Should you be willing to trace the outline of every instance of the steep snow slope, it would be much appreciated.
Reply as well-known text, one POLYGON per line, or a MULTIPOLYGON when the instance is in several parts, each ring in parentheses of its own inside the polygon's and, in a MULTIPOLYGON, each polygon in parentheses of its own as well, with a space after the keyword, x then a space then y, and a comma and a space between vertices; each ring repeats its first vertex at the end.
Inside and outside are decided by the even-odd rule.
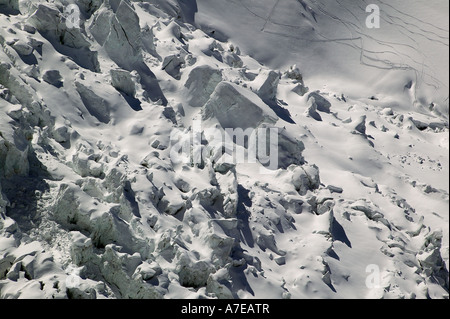
MULTIPOLYGON (((449 49, 449 34, 448 1, 434 1, 428 4, 421 0, 411 1, 397 0, 393 1, 313 0, 264 0, 260 1, 246 0, 223 1, 219 0, 197 0, 198 5, 197 24, 207 30, 218 30, 221 39, 227 38, 239 44, 244 52, 275 68, 281 68, 290 63, 297 63, 301 68, 306 81, 315 89, 326 88, 358 98, 366 98, 374 95, 381 99, 388 99, 394 97, 396 106, 408 110, 413 103, 420 112, 429 112, 431 103, 437 104, 430 109, 437 111, 447 118, 448 111, 449 69, 448 61, 449 49), (371 4, 377 5, 380 10, 380 28, 369 29, 366 25, 366 20, 372 12, 366 13, 366 7, 371 4)), ((387 103, 394 104, 390 99, 387 103)))
MULTIPOLYGON (((361 64, 350 74, 344 60, 346 45, 322 49, 314 44, 321 33, 331 38, 335 25, 317 22, 324 14, 322 2, 300 3, 305 16, 297 23, 314 26, 315 33, 305 29, 310 55, 290 40, 292 51, 302 54, 288 56, 285 37, 272 34, 291 31, 263 13, 286 16, 293 3, 256 1, 214 1, 160 0, 152 1, 86 0, 73 2, 67 1, 0 1, 0 275, 0 297, 10 298, 448 298, 449 138, 444 102, 428 113, 411 106, 416 98, 393 84, 373 88, 354 76, 367 69, 361 64), (254 162, 221 161, 228 153, 251 154, 251 139, 225 138, 227 129, 256 129, 258 142, 276 147, 276 168, 267 166, 261 153, 254 162), (311 53, 315 50, 339 50, 340 67, 311 53), (257 29, 237 21, 252 24, 252 15, 266 17, 257 29), (73 28, 73 8, 80 11, 80 28, 73 28), (236 35, 235 43, 224 38, 228 31, 236 35), (267 131, 275 131, 278 143, 274 143, 267 131), (261 64, 279 65, 279 71, 261 64), (253 56, 242 53, 237 43, 253 56), (301 67, 289 66, 299 59, 301 67), (222 19, 213 18, 222 9, 222 19), (349 84, 345 91, 339 81, 349 84), (240 26, 241 35, 232 29, 240 26)), ((419 84, 424 87, 432 80, 424 75, 419 84)), ((385 70, 369 73, 373 76, 390 73, 385 70)), ((425 101, 434 99, 423 90, 425 101)), ((351 14, 354 6, 343 2, 351 14)), ((412 55, 419 51, 400 51, 412 55)), ((438 32, 449 33, 445 26, 438 32)))

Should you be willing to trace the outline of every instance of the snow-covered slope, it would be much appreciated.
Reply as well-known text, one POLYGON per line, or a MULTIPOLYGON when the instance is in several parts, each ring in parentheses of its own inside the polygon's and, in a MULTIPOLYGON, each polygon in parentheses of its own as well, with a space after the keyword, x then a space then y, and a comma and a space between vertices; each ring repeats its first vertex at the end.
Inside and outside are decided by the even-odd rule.
POLYGON ((404 0, 382 6, 389 9, 388 27, 400 33, 381 31, 390 37, 383 40, 349 19, 362 20, 353 1, 341 1, 325 6, 325 1, 113 0, 48 1, 0 0, 0 298, 448 298, 449 219, 448 102, 445 98, 448 49, 448 19, 443 12, 446 5, 425 6, 418 2, 406 9, 404 0), (256 140, 275 147, 277 167, 267 166, 261 153, 256 161, 221 161, 230 151, 250 155, 252 139, 225 138, 232 128, 258 132, 256 140), (444 18, 417 24, 420 7, 444 18), (343 37, 337 25, 348 29, 342 41, 323 41, 343 37), (429 34, 420 41, 406 32, 429 34), (400 44, 406 38, 418 42, 400 44), (276 144, 268 133, 276 132, 276 144), (443 54, 442 61, 430 55, 443 54), (293 33, 301 39, 292 41, 293 33))
POLYGON ((219 0, 197 0, 198 8, 196 23, 207 31, 218 31, 220 39, 229 39, 239 44, 244 52, 275 68, 283 67, 288 63, 295 63, 299 65, 308 84, 316 89, 327 88, 356 98, 377 97, 396 107, 410 110, 413 103, 416 110, 422 112, 433 111, 447 118, 448 114, 449 68, 448 60, 449 52, 449 20, 448 14, 449 2, 444 0, 425 3, 421 0, 410 1, 398 0, 393 1, 347 0, 264 0, 260 1, 246 0, 223 1, 219 0), (373 4, 378 6, 380 13, 380 28, 367 28, 366 21, 372 12, 366 12, 366 8, 373 4))

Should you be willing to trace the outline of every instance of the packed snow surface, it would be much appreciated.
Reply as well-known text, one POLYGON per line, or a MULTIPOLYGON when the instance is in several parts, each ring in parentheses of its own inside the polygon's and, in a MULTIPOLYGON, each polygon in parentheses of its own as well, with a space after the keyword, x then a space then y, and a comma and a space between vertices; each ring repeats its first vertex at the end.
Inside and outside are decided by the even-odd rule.
POLYGON ((369 1, 333 0, 52 0, 0 0, 0 298, 449 298, 449 248, 448 1, 374 1, 381 9, 380 29, 366 28, 369 1), (258 153, 254 161, 223 160, 233 154, 252 155, 252 142, 277 153, 268 166, 267 155, 258 153), (247 139, 229 135, 247 131, 247 139))

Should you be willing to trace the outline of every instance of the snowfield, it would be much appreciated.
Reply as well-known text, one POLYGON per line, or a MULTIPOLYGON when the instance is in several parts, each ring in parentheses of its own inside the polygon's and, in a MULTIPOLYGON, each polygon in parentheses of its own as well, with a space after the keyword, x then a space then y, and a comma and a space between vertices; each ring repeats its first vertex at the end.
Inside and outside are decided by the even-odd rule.
POLYGON ((449 298, 449 126, 448 121, 449 21, 447 1, 257 0, 52 0, 0 0, 0 298, 149 298, 153 299, 240 298, 245 299, 362 298, 449 298), (369 3, 380 7, 380 29, 366 27, 369 3))

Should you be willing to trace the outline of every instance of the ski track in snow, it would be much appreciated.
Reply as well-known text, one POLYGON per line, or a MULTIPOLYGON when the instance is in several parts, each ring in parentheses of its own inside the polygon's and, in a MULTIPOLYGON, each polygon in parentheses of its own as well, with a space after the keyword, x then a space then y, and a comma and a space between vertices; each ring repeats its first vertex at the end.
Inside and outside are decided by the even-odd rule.
MULTIPOLYGON (((364 19, 360 19, 341 2, 335 1, 350 14, 353 21, 340 18, 328 10, 326 6, 318 1, 313 1, 312 5, 320 12, 321 17, 327 17, 344 26, 351 36, 338 38, 329 37, 317 30, 315 34, 324 39, 318 39, 293 35, 293 30, 303 30, 304 26, 286 24, 271 18, 278 3, 273 6, 267 19, 255 13, 242 1, 238 2, 255 16, 265 21, 261 32, 293 39, 305 41, 312 43, 336 43, 356 49, 360 52, 360 65, 381 70, 400 70, 413 72, 417 85, 417 90, 422 85, 438 90, 445 91, 448 86, 442 79, 435 76, 434 71, 426 62, 429 58, 421 51, 417 41, 414 37, 422 37, 431 42, 441 44, 448 47, 448 30, 444 29, 400 11, 393 6, 380 1, 383 8, 391 8, 396 15, 385 12, 381 15, 382 23, 386 23, 397 30, 412 44, 388 41, 373 37, 365 32, 364 19), (292 29, 289 33, 284 33, 267 30, 267 23, 292 29), (387 49, 376 51, 369 49, 365 43, 375 41, 380 49, 384 47, 387 49), (401 49, 403 47, 415 54, 419 59, 415 58, 401 49), (413 20, 416 24, 408 22, 407 19, 413 20), (417 26, 418 22, 426 27, 417 26), (388 56, 396 56, 395 60, 388 56), (393 22, 398 19, 399 23, 393 22), (443 31, 444 35, 438 33, 443 31), (403 61, 400 63, 395 61, 403 61)), ((361 12, 365 12, 365 6, 357 4, 361 12)), ((299 2, 303 7, 312 10, 307 4, 299 2)), ((365 0, 366 5, 371 4, 365 0)))

